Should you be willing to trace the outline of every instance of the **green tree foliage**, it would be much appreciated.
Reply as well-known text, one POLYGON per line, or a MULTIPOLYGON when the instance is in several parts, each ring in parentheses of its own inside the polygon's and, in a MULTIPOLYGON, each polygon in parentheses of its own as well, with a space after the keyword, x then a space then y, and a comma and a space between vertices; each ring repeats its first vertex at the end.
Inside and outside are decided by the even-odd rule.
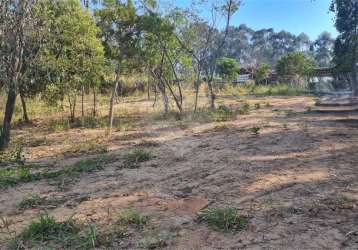
POLYGON ((358 1, 354 0, 333 0, 331 6, 331 10, 336 14, 335 25, 337 29, 340 34, 337 39, 335 43, 334 56, 334 62, 336 66, 336 72, 351 72, 351 83, 354 95, 358 96, 358 81, 357 77, 358 73, 357 65, 358 59, 358 1))
POLYGON ((314 62, 310 59, 305 56, 302 52, 292 52, 280 58, 278 62, 277 61, 276 70, 278 75, 282 80, 297 81, 303 76, 311 74, 314 67, 314 62))
POLYGON ((237 76, 239 74, 239 70, 240 70, 239 64, 235 59, 231 58, 223 57, 224 58, 220 58, 217 62, 217 73, 224 78, 228 80, 234 80, 237 76))
MULTIPOLYGON (((19 90, 20 84, 24 74, 24 70, 26 70, 25 61, 29 56, 25 48, 32 46, 32 42, 28 38, 28 34, 38 26, 37 20, 34 18, 32 10, 33 6, 36 2, 35 0, 20 1, 10 0, 8 1, 0 1, 0 87, 5 87, 7 91, 7 97, 3 125, 0 131, 0 151, 8 146, 10 139, 10 135, 11 123, 17 97, 19 90)), ((40 42, 38 39, 36 42, 40 42)))
POLYGON ((267 64, 261 64, 257 71, 255 75, 255 83, 258 84, 267 84, 268 82, 270 71, 270 66, 267 64))
POLYGON ((334 39, 332 38, 330 33, 326 32, 324 32, 319 35, 319 37, 315 40, 314 45, 315 50, 314 57, 318 67, 328 67, 331 65, 333 52, 334 43, 334 39))
POLYGON ((67 0, 58 2, 46 1, 41 1, 39 8, 39 17, 50 31, 46 38, 47 42, 41 49, 41 51, 35 60, 37 65, 39 65, 43 71, 47 72, 49 82, 44 96, 50 103, 54 103, 67 97, 70 105, 70 113, 72 121, 75 117, 76 98, 82 86, 95 81, 100 75, 104 60, 104 53, 102 45, 97 36, 99 30, 96 25, 90 14, 87 10, 83 9, 79 1, 73 0, 67 0))

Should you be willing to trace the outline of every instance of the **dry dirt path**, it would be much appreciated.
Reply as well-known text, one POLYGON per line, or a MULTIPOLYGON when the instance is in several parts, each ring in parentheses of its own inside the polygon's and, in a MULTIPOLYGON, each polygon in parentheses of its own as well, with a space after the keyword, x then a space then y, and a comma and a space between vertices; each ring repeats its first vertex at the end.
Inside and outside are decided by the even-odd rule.
MULTIPOLYGON (((154 238, 164 241, 162 247, 168 249, 358 249, 358 114, 323 114, 307 111, 306 106, 312 105, 312 99, 304 97, 292 98, 278 98, 256 99, 251 102, 270 102, 270 106, 256 110, 247 115, 240 115, 234 120, 218 124, 198 124, 183 128, 173 126, 166 128, 149 127, 140 131, 145 137, 159 142, 159 146, 152 149, 156 158, 142 164, 138 169, 120 169, 121 161, 113 161, 103 170, 84 175, 61 188, 46 181, 26 184, 4 190, 0 194, 0 206, 1 214, 15 221, 14 227, 21 227, 41 212, 42 208, 19 211, 15 208, 28 192, 35 192, 42 195, 66 197, 66 202, 47 211, 60 220, 75 214, 75 218, 96 223, 100 233, 104 232, 117 212, 125 208, 133 208, 153 218, 149 226, 141 232, 132 232, 129 238, 119 243, 118 248, 134 249, 143 247, 139 242, 154 238), (222 234, 196 222, 195 217, 197 210, 204 206, 213 207, 237 207, 242 215, 250 217, 249 227, 236 234, 222 234), (260 127, 259 135, 255 135, 249 130, 253 127, 260 127)), ((119 155, 135 142, 121 140, 110 143, 111 154, 119 155)))

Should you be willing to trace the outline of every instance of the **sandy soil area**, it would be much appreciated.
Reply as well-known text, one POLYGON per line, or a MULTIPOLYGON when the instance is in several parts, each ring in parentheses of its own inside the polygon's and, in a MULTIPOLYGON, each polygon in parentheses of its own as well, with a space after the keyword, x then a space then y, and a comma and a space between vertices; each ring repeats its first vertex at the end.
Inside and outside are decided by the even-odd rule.
MULTIPOLYGON (((164 242, 158 248, 173 249, 358 249, 358 113, 333 114, 313 112, 306 108, 315 103, 309 97, 251 98, 252 103, 261 102, 261 108, 226 122, 194 124, 183 126, 175 124, 148 124, 144 121, 135 131, 115 132, 111 141, 102 140, 103 130, 74 129, 67 132, 42 134, 50 143, 30 148, 31 160, 47 164, 51 162, 53 168, 58 168, 87 156, 60 154, 65 136, 82 140, 97 140, 108 147, 109 153, 115 157, 103 170, 84 174, 61 185, 45 180, 24 184, 2 190, 0 194, 0 207, 1 215, 13 221, 12 227, 18 230, 45 210, 60 220, 73 215, 76 219, 96 223, 99 233, 104 233, 116 214, 123 209, 132 208, 152 217, 150 224, 143 230, 130 232, 129 237, 119 240, 117 247, 125 249, 141 249, 143 241, 158 239, 164 242), (250 217, 248 228, 235 234, 223 234, 195 221, 197 211, 204 207, 227 207, 235 207, 244 215, 250 217), (123 155, 142 139, 157 141, 159 145, 149 148, 155 156, 152 160, 141 163, 139 169, 121 169, 123 155), (54 207, 19 210, 18 205, 29 192, 49 197, 63 197, 66 201, 54 207), (259 135, 254 135, 251 131, 251 127, 260 127, 259 135)), ((17 136, 40 133, 40 128, 19 128, 16 132, 17 136)), ((0 233, 3 241, 6 237, 0 233)))

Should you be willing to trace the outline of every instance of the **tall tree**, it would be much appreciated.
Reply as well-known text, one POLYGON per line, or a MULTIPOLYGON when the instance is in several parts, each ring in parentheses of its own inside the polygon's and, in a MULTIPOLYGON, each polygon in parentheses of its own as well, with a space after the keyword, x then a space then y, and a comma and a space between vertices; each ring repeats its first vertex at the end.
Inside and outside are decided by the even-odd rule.
POLYGON ((358 96, 358 64, 357 66, 358 58, 358 0, 333 0, 330 8, 336 15, 335 21, 335 25, 337 29, 340 34, 337 38, 335 45, 335 62, 339 71, 347 70, 351 71, 351 83, 353 94, 354 96, 358 96))
POLYGON ((327 32, 324 32, 319 35, 319 37, 315 40, 314 45, 315 51, 314 55, 317 66, 322 67, 329 67, 331 64, 333 54, 334 40, 331 36, 331 34, 327 32))
POLYGON ((140 44, 140 32, 138 28, 138 17, 134 6, 131 0, 127 0, 127 2, 123 2, 116 0, 103 0, 102 3, 103 7, 100 9, 95 11, 95 15, 98 25, 101 29, 101 35, 105 51, 105 56, 111 63, 115 65, 115 76, 110 104, 109 115, 109 125, 108 134, 110 134, 113 125, 114 113, 114 104, 117 94, 117 90, 120 83, 120 74, 126 70, 131 70, 138 57, 138 47, 140 44))
POLYGON ((36 21, 33 17, 32 8, 36 0, 25 0, 21 1, 9 0, 0 2, 0 68, 1 78, 0 82, 3 82, 7 89, 7 98, 3 123, 0 133, 0 150, 4 149, 8 146, 10 139, 10 135, 11 123, 17 96, 19 92, 19 86, 23 73, 23 68, 25 57, 24 51, 26 46, 28 45, 27 33, 36 26, 36 21))

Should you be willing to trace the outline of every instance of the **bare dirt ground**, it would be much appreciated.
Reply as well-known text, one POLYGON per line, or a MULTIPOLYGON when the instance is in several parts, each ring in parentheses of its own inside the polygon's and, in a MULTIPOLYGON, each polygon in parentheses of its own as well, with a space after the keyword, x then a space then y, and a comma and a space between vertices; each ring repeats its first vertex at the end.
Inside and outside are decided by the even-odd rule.
MULTIPOLYGON (((116 249, 136 249, 148 246, 147 242, 157 242, 152 247, 168 249, 358 249, 358 113, 339 114, 311 112, 306 108, 314 104, 310 97, 276 97, 272 98, 251 98, 249 102, 262 104, 260 109, 253 110, 247 115, 239 115, 233 120, 217 123, 195 123, 184 126, 175 122, 167 123, 158 122, 150 124, 144 121, 132 131, 114 133, 112 139, 105 140, 101 129, 74 129, 64 132, 41 134, 48 142, 28 149, 32 162, 51 163, 53 168, 60 168, 88 155, 62 154, 65 138, 77 141, 94 140, 107 146, 114 159, 102 170, 90 173, 84 173, 72 180, 65 180, 61 185, 45 180, 23 184, 2 190, 0 194, 0 214, 14 222, 12 228, 18 230, 45 210, 60 221, 73 215, 75 219, 95 223, 99 234, 104 234, 118 212, 127 208, 135 209, 153 218, 143 230, 128 232, 128 237, 118 240, 116 249), (250 218, 248 228, 234 234, 225 234, 213 230, 206 225, 195 220, 197 212, 204 207, 214 208, 227 206, 239 209, 240 213, 250 218), (123 155, 143 139, 159 142, 158 146, 149 148, 155 156, 151 161, 141 163, 139 169, 121 169, 123 155), (18 204, 30 193, 37 193, 42 196, 63 198, 64 202, 53 207, 18 210, 18 204), (259 135, 255 135, 249 130, 253 127, 260 127, 259 135)), ((16 129, 16 136, 37 136, 42 128, 24 128, 16 129)), ((7 238, 1 233, 2 245, 7 238)))

